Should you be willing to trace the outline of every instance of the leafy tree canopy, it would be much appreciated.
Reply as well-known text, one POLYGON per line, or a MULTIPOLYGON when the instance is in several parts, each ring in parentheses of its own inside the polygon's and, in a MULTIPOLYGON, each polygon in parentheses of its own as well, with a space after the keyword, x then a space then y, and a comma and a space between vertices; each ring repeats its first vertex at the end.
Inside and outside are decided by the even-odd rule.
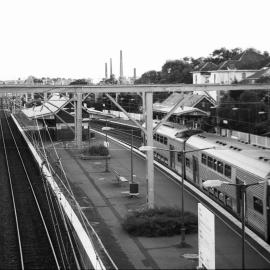
POLYGON ((84 79, 79 79, 74 81, 73 81, 69 84, 72 85, 86 85, 89 83, 84 79))
POLYGON ((134 84, 149 84, 156 83, 156 84, 160 82, 160 77, 161 79, 160 72, 154 71, 156 70, 152 70, 147 72, 146 72, 143 74, 142 75, 139 79, 135 80, 134 84))
POLYGON ((162 67, 160 84, 161 83, 192 83, 192 76, 190 72, 192 71, 192 65, 187 62, 183 60, 175 60, 171 61, 167 61, 162 67))

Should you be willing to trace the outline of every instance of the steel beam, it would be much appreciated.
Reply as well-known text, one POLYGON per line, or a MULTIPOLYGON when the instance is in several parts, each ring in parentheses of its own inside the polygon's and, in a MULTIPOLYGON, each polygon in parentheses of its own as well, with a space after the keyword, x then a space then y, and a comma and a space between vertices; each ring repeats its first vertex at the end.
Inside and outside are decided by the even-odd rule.
POLYGON ((50 92, 68 92, 87 93, 91 92, 96 93, 120 93, 129 92, 133 93, 142 92, 170 92, 181 91, 179 92, 188 91, 186 92, 195 91, 224 91, 247 90, 270 90, 270 84, 268 83, 266 84, 249 84, 245 85, 240 84, 232 85, 201 84, 176 84, 160 85, 156 84, 142 85, 104 85, 84 86, 86 85, 78 86, 71 85, 63 86, 59 86, 37 85, 39 86, 31 85, 0 85, 0 93, 6 92, 9 93, 19 92, 38 93, 47 91, 50 92))
POLYGON ((114 103, 115 107, 116 106, 126 115, 128 119, 129 119, 137 126, 145 133, 146 133, 146 131, 136 120, 132 118, 128 112, 126 112, 126 110, 113 99, 115 98, 113 98, 108 94, 105 95, 114 103))

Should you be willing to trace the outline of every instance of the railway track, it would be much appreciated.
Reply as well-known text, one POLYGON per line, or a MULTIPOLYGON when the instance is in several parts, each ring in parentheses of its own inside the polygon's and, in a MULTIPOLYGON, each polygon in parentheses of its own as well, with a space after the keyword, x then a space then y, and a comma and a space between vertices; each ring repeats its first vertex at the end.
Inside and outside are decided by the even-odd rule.
POLYGON ((91 121, 91 128, 95 129, 102 132, 102 127, 106 126, 106 125, 113 128, 112 130, 107 131, 107 134, 112 136, 125 143, 131 145, 131 143, 133 143, 133 147, 138 148, 141 146, 142 140, 141 131, 136 127, 133 128, 128 126, 123 126, 125 125, 119 126, 108 121, 107 122, 98 120, 94 121, 91 121), (133 141, 132 138, 132 136, 133 137, 133 141), (133 132, 133 136, 132 135, 133 132))
MULTIPOLYGON (((32 164, 34 164, 31 156, 24 141, 16 129, 14 124, 5 112, 1 109, 0 114, 0 162, 1 170, 0 175, 2 180, 0 186, 2 195, 0 201, 1 217, 5 219, 0 224, 1 231, 6 233, 0 235, 0 269, 52 269, 77 268, 78 264, 76 260, 72 258, 70 248, 66 245, 67 239, 66 235, 57 234, 65 225, 56 218, 52 219, 52 214, 48 209, 48 197, 44 196, 49 193, 43 182, 38 168, 32 164)), ((54 209, 58 209, 56 202, 50 202, 54 209)))

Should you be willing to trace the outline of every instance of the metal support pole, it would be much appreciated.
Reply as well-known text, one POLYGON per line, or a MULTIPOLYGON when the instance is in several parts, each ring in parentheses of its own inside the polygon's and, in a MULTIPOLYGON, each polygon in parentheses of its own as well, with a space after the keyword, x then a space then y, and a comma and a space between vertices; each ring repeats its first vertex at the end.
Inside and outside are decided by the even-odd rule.
POLYGON ((44 92, 44 101, 45 103, 48 99, 48 93, 46 92, 44 92))
POLYGON ((133 177, 133 129, 131 129, 131 152, 130 150, 131 154, 131 183, 135 182, 132 180, 134 180, 133 177))
POLYGON ((245 208, 246 188, 245 186, 241 186, 242 203, 242 269, 245 269, 245 208))
MULTIPOLYGON (((109 169, 108 166, 109 168, 108 163, 108 157, 106 157, 105 160, 105 172, 109 172, 109 169)), ((107 134, 108 136, 107 132, 108 134, 108 130, 106 130, 106 134, 105 138, 106 144, 107 149, 109 150, 108 143, 108 139, 107 134)), ((108 121, 106 118, 106 126, 107 128, 108 121)))
POLYGON ((91 117, 89 112, 88 126, 88 133, 89 147, 90 149, 91 132, 90 125, 90 123, 91 117))
POLYGON ((182 182, 181 193, 181 241, 179 247, 183 247, 182 248, 190 246, 185 242, 185 231, 186 233, 185 222, 184 214, 185 210, 184 201, 184 197, 185 183, 184 185, 185 177, 185 160, 186 160, 185 156, 186 152, 185 149, 186 139, 183 143, 182 155, 181 160, 182 158, 182 166, 181 178, 182 182))
MULTIPOLYGON (((109 172, 108 165, 108 159, 106 156, 105 161, 106 161, 105 165, 106 163, 105 172, 109 172)), ((108 146, 107 133, 107 129, 106 132, 106 146, 108 150, 108 146)), ((107 123, 106 124, 107 126, 107 123)))
POLYGON ((76 131, 76 144, 79 149, 81 149, 82 145, 82 93, 77 93, 76 111, 76 127, 75 125, 76 131))
MULTIPOLYGON (((148 191, 148 199, 147 197, 148 208, 154 208, 154 175, 153 154, 153 150, 149 150, 151 151, 147 151, 147 171, 148 191)), ((153 118, 152 120, 153 112, 152 106, 153 98, 153 93, 151 92, 146 92, 146 115, 147 139, 147 145, 151 147, 153 147, 153 118)))

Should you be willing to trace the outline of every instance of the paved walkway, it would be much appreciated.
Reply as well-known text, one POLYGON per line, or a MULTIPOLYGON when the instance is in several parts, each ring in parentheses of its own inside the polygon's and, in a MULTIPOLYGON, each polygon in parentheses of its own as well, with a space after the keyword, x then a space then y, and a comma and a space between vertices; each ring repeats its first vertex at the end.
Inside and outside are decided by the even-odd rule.
MULTIPOLYGON (((108 173, 104 172, 105 168, 105 163, 103 160, 99 161, 80 160, 78 151, 70 149, 58 149, 63 165, 72 185, 76 197, 88 219, 97 232, 115 263, 119 269, 195 269, 197 265, 197 260, 185 258, 185 255, 192 254, 197 254, 197 234, 187 235, 186 239, 189 244, 191 244, 191 248, 185 249, 180 249, 177 245, 180 241, 180 236, 151 238, 143 237, 132 237, 125 232, 121 227, 121 223, 130 210, 146 207, 146 183, 144 173, 137 175, 136 180, 139 184, 139 190, 140 194, 138 198, 130 198, 120 192, 128 190, 129 186, 128 182, 126 183, 118 184, 111 169, 108 173)), ((109 167, 113 168, 124 176, 129 179, 128 175, 130 167, 125 152, 125 158, 119 153, 123 150, 114 148, 111 152, 112 156, 109 167), (118 151, 116 155, 112 154, 118 151)))

